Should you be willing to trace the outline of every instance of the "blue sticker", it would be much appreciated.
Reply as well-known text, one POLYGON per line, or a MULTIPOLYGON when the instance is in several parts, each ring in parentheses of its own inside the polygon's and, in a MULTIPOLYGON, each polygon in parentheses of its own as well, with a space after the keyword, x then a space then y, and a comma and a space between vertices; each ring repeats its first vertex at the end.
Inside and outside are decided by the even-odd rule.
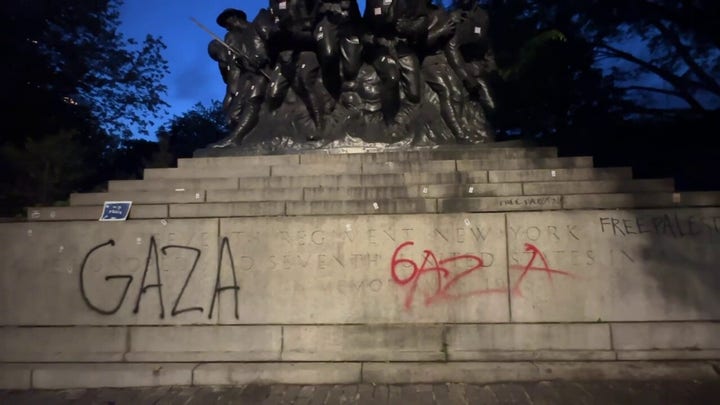
POLYGON ((125 221, 129 214, 132 205, 132 201, 105 201, 102 214, 99 220, 102 221, 125 221))

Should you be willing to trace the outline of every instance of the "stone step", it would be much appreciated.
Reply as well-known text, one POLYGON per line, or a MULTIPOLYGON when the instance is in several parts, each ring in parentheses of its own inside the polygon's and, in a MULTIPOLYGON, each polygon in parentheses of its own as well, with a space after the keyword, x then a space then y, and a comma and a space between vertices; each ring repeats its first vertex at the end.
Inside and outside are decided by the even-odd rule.
POLYGON ((194 168, 161 168, 145 169, 144 179, 177 179, 235 177, 239 178, 272 176, 277 177, 360 174, 385 174, 418 172, 447 173, 457 171, 512 170, 546 169, 551 170, 571 168, 592 168, 593 164, 592 157, 573 157, 569 158, 531 158, 509 159, 465 160, 438 160, 415 162, 323 163, 293 165, 251 166, 240 168, 227 167, 198 169, 194 168))
POLYGON ((185 179, 125 180, 110 180, 108 184, 108 191, 112 192, 119 191, 153 191, 170 190, 175 191, 198 190, 231 189, 238 187, 238 177, 230 177, 228 178, 207 178, 185 179))
MULTIPOLYGON (((599 209, 698 207, 720 207, 720 192, 650 192, 645 193, 576 194, 566 195, 531 195, 439 198, 406 198, 350 200, 290 201, 260 201, 141 205, 133 205, 129 219, 241 217, 297 215, 374 214, 481 212, 504 212, 550 210, 599 209)), ((98 220, 102 211, 102 205, 88 206, 52 207, 28 207, 28 221, 41 221, 98 220)))
POLYGON ((157 204, 206 202, 206 190, 200 190, 198 191, 117 191, 102 193, 72 193, 70 196, 70 206, 77 206, 101 205, 107 201, 131 201, 138 204, 157 204))
MULTIPOLYGON (((610 180, 588 181, 567 181, 545 182, 528 182, 522 183, 522 194, 527 195, 570 194, 596 194, 615 193, 638 192, 670 192, 674 191, 674 179, 641 179, 639 180, 610 180)), ((512 183, 497 183, 500 184, 514 184, 512 183)))
POLYGON ((490 170, 488 173, 488 181, 492 183, 519 182, 537 182, 560 181, 602 180, 632 179, 632 168, 628 167, 604 168, 588 168, 558 168, 552 169, 490 170))
POLYGON ((500 148, 464 149, 444 149, 412 151, 400 151, 369 153, 314 153, 295 155, 239 156, 178 159, 178 168, 196 168, 200 169, 219 168, 239 168, 254 165, 276 166, 281 165, 306 164, 349 163, 398 162, 421 162, 435 160, 505 159, 528 158, 548 158, 557 157, 557 149, 550 147, 524 148, 509 147, 498 147, 500 148))
POLYGON ((393 186, 341 187, 316 186, 308 187, 279 187, 228 189, 189 191, 116 191, 105 193, 75 193, 71 195, 70 206, 99 205, 107 201, 131 201, 142 204, 265 201, 306 201, 369 200, 403 198, 450 198, 494 196, 545 195, 620 193, 625 192, 670 192, 674 191, 672 179, 653 179, 649 180, 612 180, 528 183, 496 183, 428 184, 393 186))
MULTIPOLYGON (((98 221, 104 209, 102 205, 96 205, 94 206, 47 207, 27 207, 28 221, 60 221, 89 220, 98 221)), ((158 219, 168 218, 168 205, 133 205, 128 217, 130 219, 158 219)))

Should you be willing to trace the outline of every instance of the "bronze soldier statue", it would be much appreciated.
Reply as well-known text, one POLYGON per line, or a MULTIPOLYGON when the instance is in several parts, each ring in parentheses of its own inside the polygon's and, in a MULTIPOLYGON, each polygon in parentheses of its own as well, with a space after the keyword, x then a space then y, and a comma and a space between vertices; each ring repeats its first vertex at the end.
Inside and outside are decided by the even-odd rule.
POLYGON ((343 81, 354 80, 358 73, 362 64, 362 45, 360 41, 361 16, 358 5, 356 0, 320 0, 320 5, 318 11, 318 20, 314 33, 317 44, 317 54, 322 65, 323 83, 330 93, 337 97, 343 81))

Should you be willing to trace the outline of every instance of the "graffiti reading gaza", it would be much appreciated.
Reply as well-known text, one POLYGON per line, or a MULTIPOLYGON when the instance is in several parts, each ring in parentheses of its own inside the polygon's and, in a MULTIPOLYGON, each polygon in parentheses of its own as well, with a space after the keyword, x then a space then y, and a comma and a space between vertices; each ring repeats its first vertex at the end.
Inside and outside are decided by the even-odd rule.
MULTIPOLYGON (((508 294, 508 287, 491 288, 487 287, 464 289, 462 284, 470 282, 472 273, 483 271, 486 267, 482 258, 476 255, 468 254, 458 255, 446 258, 440 258, 431 250, 425 249, 419 266, 415 260, 400 256, 408 248, 414 246, 414 241, 406 241, 395 248, 391 260, 390 267, 391 279, 396 284, 407 288, 404 304, 405 309, 410 310, 413 306, 423 276, 430 281, 425 286, 423 305, 428 306, 439 301, 457 300, 468 297, 495 294, 508 294), (402 272, 401 267, 405 267, 406 271, 402 272)), ((525 251, 532 255, 525 265, 511 265, 508 269, 520 271, 520 275, 511 286, 509 291, 514 295, 522 296, 521 287, 531 272, 538 272, 545 273, 548 281, 552 283, 554 275, 574 277, 571 272, 552 268, 544 254, 533 244, 525 243, 525 251)))
MULTIPOLYGON (((158 302, 158 315, 160 319, 165 319, 165 297, 170 293, 173 304, 170 315, 174 317, 183 313, 194 312, 204 313, 205 308, 201 306, 184 306, 183 302, 187 288, 194 280, 193 276, 202 252, 198 249, 193 247, 180 245, 166 245, 159 249, 155 238, 151 237, 140 282, 134 300, 133 313, 138 313, 144 300, 150 299, 149 295, 156 294, 158 302), (192 254, 193 260, 189 263, 182 286, 174 292, 169 292, 163 282, 160 266, 160 254, 167 256, 179 251, 184 251, 192 254)), ((90 249, 83 259, 79 274, 80 291, 85 304, 95 312, 105 315, 112 315, 117 313, 125 302, 135 277, 129 274, 111 274, 104 277, 106 283, 117 283, 120 293, 116 302, 110 305, 102 305, 98 302, 94 302, 89 296, 87 266, 96 256, 109 249, 115 248, 115 241, 111 239, 90 249)), ((239 320, 238 306, 240 288, 236 274, 234 260, 228 239, 223 237, 220 248, 213 291, 208 292, 210 299, 207 315, 210 320, 213 316, 216 302, 220 301, 220 294, 226 291, 232 292, 234 297, 234 317, 239 320), (233 283, 221 286, 222 264, 225 257, 229 260, 230 265, 229 272, 233 283)))

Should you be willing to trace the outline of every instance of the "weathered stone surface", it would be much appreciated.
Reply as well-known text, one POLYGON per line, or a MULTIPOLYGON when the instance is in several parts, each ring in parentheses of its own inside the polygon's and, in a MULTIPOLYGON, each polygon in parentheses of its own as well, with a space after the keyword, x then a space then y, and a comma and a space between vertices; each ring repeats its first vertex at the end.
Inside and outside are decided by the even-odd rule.
POLYGON ((222 292, 221 303, 224 323, 249 323, 254 324, 291 323, 314 324, 351 323, 372 324, 385 323, 508 322, 507 280, 504 239, 504 215, 464 215, 327 216, 294 218, 243 218, 221 220, 221 234, 229 239, 222 261, 223 286, 232 283, 229 258, 231 252, 240 288, 237 319, 225 305, 235 306, 231 291, 222 292), (449 278, 437 280, 438 264, 442 259, 449 278), (434 252, 425 263, 423 249, 434 252), (398 255, 393 267, 393 253, 398 255))
POLYGON ((233 189, 238 189, 238 177, 231 178, 211 178, 189 179, 167 179, 145 180, 113 180, 109 181, 108 188, 109 192, 130 191, 155 191, 168 190, 175 191, 198 190, 233 189))
POLYGON ((242 168, 250 166, 292 165, 300 163, 300 155, 296 154, 292 155, 279 155, 247 156, 218 157, 206 158, 184 158, 178 159, 178 168, 209 169, 215 169, 231 167, 236 168, 242 168))
POLYGON ((207 193, 207 202, 232 202, 255 201, 276 201, 299 200, 303 200, 303 189, 268 188, 266 189, 251 189, 229 190, 209 190, 207 193))
POLYGON ((226 167, 200 169, 187 167, 181 168, 153 168, 144 170, 144 179, 150 179, 154 180, 161 179, 185 179, 218 178, 218 177, 227 178, 262 177, 270 175, 270 166, 256 165, 250 165, 240 168, 226 167))
POLYGON ((546 147, 528 148, 501 148, 491 148, 475 149, 471 148, 451 150, 435 149, 437 150, 391 152, 370 153, 316 154, 300 154, 300 164, 332 162, 355 162, 370 163, 375 162, 382 163, 386 162, 443 160, 455 160, 489 158, 503 158, 507 159, 531 157, 557 157, 557 148, 546 147))
POLYGON ((627 350, 617 351, 617 360, 645 360, 649 361, 662 360, 705 360, 712 359, 716 360, 720 359, 720 350, 699 350, 695 349, 683 350, 627 350))
POLYGON ((470 183, 459 185, 446 185, 448 184, 439 185, 419 186, 417 189, 418 195, 422 197, 438 198, 461 197, 498 196, 517 196, 522 194, 522 187, 520 183, 486 184, 478 184, 470 183))
POLYGON ((422 198, 413 188, 409 187, 352 187, 348 188, 342 187, 318 187, 314 188, 308 188, 304 189, 304 200, 309 201, 321 201, 364 200, 371 200, 375 201, 399 198, 422 198))
MULTIPOLYGON (((28 220, 33 221, 68 221, 72 220, 77 221, 87 220, 94 221, 98 221, 102 214, 103 210, 103 205, 96 206, 58 207, 32 207, 28 208, 28 220)), ((128 217, 130 219, 149 219, 156 218, 160 219, 168 217, 168 205, 133 205, 128 217)))
POLYGON ((257 201, 253 202, 215 203, 181 204, 171 204, 169 207, 169 216, 173 218, 202 218, 225 217, 235 217, 276 216, 285 214, 285 203, 280 201, 257 201))
POLYGON ((411 325, 346 325, 342 326, 322 325, 308 325, 304 326, 283 326, 284 343, 282 357, 283 361, 417 361, 424 360, 431 361, 444 360, 442 340, 443 327, 437 326, 411 325))
POLYGON ((645 192, 672 192, 674 189, 674 183, 673 179, 651 179, 647 180, 606 180, 584 181, 563 181, 523 183, 523 194, 528 195, 563 194, 606 193, 645 192))
POLYGON ((505 196, 501 197, 458 198, 442 199, 438 199, 438 212, 444 213, 463 212, 496 212, 519 211, 558 210, 562 207, 563 196, 505 196))
POLYGON ((707 322, 691 322, 671 323, 620 323, 612 324, 613 345, 616 350, 694 350, 720 349, 720 324, 707 322))
POLYGON ((673 193, 665 192, 654 192, 650 193, 629 193, 607 194, 588 194, 566 195, 563 199, 563 209, 611 209, 626 208, 630 209, 635 208, 665 208, 677 206, 682 206, 673 199, 673 193))
POLYGON ((619 168, 551 168, 528 170, 494 170, 489 172, 489 182, 494 183, 518 182, 569 181, 594 180, 611 180, 632 179, 632 169, 628 167, 621 167, 619 168))
POLYGON ((236 363, 214 364, 201 364, 194 369, 193 376, 194 383, 198 385, 227 385, 250 384, 351 384, 360 382, 361 363, 287 363, 236 363))
POLYGON ((409 161, 396 162, 390 161, 382 163, 362 163, 362 170, 364 174, 380 174, 403 173, 411 173, 415 172, 430 173, 444 173, 456 171, 456 164, 455 160, 435 160, 433 161, 425 161, 407 162, 409 161))
POLYGON ((413 199, 379 199, 375 201, 371 199, 365 200, 327 201, 288 201, 286 204, 286 214, 290 216, 311 215, 332 215, 355 214, 409 214, 432 213, 437 212, 436 199, 431 199, 417 198, 413 199))
POLYGON ((492 170, 517 170, 540 169, 545 168, 549 169, 572 168, 588 168, 593 166, 593 161, 592 157, 574 157, 570 158, 532 158, 510 159, 495 159, 497 158, 482 160, 457 160, 457 171, 463 171, 492 170))
POLYGON ((33 367, 32 380, 32 388, 49 389, 82 388, 115 387, 136 387, 186 385, 192 384, 192 371, 195 364, 188 363, 128 364, 118 364, 57 364, 37 365, 33 367))
POLYGON ((144 204, 190 203, 205 202, 205 190, 185 190, 183 191, 128 191, 101 193, 72 193, 70 196, 70 205, 75 206, 102 205, 106 201, 132 201, 133 203, 144 204))
POLYGON ((271 361, 280 359, 280 354, 282 335, 280 326, 183 326, 181 329, 177 327, 130 327, 130 350, 126 356, 127 360, 132 362, 185 361, 271 361))
POLYGON ((30 365, 12 364, 0 364, 0 389, 7 390, 23 390, 31 387, 31 373, 32 369, 30 365))
POLYGON ((55 362, 64 361, 85 362, 120 361, 127 346, 126 338, 127 334, 126 328, 122 327, 53 327, 49 328, 15 327, 2 327, 0 331, 0 361, 9 362, 55 362))
POLYGON ((360 174, 362 171, 362 165, 359 163, 324 163, 320 164, 287 165, 271 166, 271 176, 297 176, 320 175, 333 175, 360 174))
POLYGON ((720 192, 683 192, 681 193, 677 193, 673 196, 680 205, 690 207, 720 207, 720 192))
MULTIPOLYGON (((585 356, 592 351, 611 351, 610 329, 608 324, 487 324, 485 325, 449 325, 447 332, 447 345, 448 355, 451 360, 484 360, 495 352, 520 351, 532 352, 544 350, 543 357, 547 358, 552 356, 551 351, 583 351, 587 353, 577 353, 585 356)), ((521 356, 527 356, 527 353, 517 353, 521 356)), ((604 353, 606 357, 612 353, 604 353)), ((510 358, 510 353, 504 356, 510 358)))
POLYGON ((720 274, 717 270, 720 259, 720 209, 676 209, 672 210, 559 212, 553 213, 507 213, 507 220, 512 319, 519 322, 665 321, 677 320, 720 320, 720 298, 716 293, 720 288, 720 274))
POLYGON ((208 307, 213 295, 213 287, 217 271, 218 243, 218 221, 204 220, 129 221, 124 223, 91 222, 47 223, 21 223, 0 225, 0 244, 5 249, 0 261, 0 325, 108 325, 200 323, 214 323, 217 315, 208 318, 208 307), (203 314, 197 311, 179 312, 184 308, 203 307, 203 314), (141 284, 146 286, 141 294, 141 284))

